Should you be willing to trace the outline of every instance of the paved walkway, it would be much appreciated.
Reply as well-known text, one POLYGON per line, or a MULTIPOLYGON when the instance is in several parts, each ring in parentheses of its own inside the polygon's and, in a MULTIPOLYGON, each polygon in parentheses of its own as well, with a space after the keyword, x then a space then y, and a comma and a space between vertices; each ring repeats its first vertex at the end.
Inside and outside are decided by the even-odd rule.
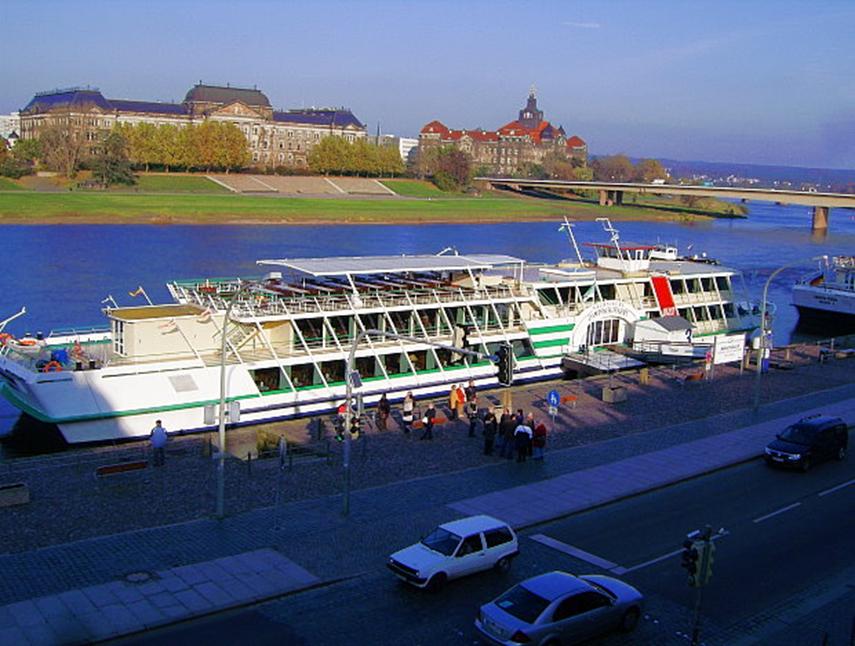
POLYGON ((840 416, 855 424, 855 400, 844 402, 774 419, 736 430, 677 445, 537 482, 466 499, 452 503, 450 507, 464 515, 486 514, 502 519, 517 528, 538 524, 664 486, 761 456, 766 445, 777 432, 804 416, 821 413, 840 416))
POLYGON ((150 573, 146 572, 131 573, 124 579, 9 604, 0 608, 0 644, 8 646, 18 644, 43 644, 90 643, 137 632, 274 597, 315 584, 318 579, 274 550, 264 549, 150 573))
POLYGON ((739 411, 581 447, 549 452, 544 463, 500 463, 353 492, 350 517, 341 517, 341 496, 332 496, 248 512, 219 521, 203 520, 84 540, 0 557, 0 624, 0 644, 86 643, 249 603, 381 567, 390 549, 409 543, 422 532, 457 515, 485 511, 508 518, 519 526, 542 522, 758 456, 767 441, 786 424, 812 411, 842 415, 851 425, 855 420, 855 384, 766 405, 757 413, 739 411), (150 580, 133 583, 127 578, 135 573, 153 573, 150 580), (555 503, 532 507, 532 500, 556 499, 555 503))

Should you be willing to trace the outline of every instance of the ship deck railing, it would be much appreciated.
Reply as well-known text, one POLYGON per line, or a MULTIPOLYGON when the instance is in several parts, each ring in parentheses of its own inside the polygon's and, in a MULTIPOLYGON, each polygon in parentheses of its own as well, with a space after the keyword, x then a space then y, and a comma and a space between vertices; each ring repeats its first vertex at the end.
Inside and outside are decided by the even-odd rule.
MULTIPOLYGON (((413 305, 428 305, 443 303, 490 301, 498 299, 514 299, 528 296, 527 292, 507 284, 493 286, 484 286, 477 289, 451 286, 365 291, 288 296, 266 289, 242 297, 233 308, 235 318, 253 318, 294 314, 343 312, 360 309, 405 307, 409 308, 413 305)), ((179 284, 174 284, 177 298, 220 311, 227 309, 233 290, 215 293, 186 288, 179 284)))

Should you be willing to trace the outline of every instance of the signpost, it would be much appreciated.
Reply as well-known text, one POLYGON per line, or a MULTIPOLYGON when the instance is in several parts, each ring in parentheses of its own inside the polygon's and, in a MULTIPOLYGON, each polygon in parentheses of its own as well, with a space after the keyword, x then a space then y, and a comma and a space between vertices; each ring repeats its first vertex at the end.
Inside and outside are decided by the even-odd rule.
POLYGON ((561 399, 558 391, 553 389, 548 393, 547 398, 547 402, 549 406, 548 414, 552 417, 553 427, 555 423, 555 418, 557 414, 561 399))

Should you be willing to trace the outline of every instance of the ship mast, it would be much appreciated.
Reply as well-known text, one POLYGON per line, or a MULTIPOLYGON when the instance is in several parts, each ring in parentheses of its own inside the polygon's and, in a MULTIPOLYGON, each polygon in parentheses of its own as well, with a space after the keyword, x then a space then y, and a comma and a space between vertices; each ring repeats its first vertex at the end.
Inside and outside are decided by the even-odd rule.
POLYGON ((559 231, 566 231, 569 239, 575 251, 580 266, 584 266, 584 262, 582 257, 573 232, 573 225, 565 214, 564 219, 564 223, 559 227, 559 231))

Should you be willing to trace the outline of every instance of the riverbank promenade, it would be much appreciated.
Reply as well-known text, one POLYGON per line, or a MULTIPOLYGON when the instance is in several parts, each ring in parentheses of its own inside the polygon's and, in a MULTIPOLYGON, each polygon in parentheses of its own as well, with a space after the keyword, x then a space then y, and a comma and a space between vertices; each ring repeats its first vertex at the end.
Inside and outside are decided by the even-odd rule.
MULTIPOLYGON (((604 385, 603 381, 538 385, 514 390, 514 404, 543 416, 540 408, 545 392, 555 385, 568 395, 552 430, 545 461, 521 463, 480 455, 480 438, 468 438, 464 422, 445 423, 431 446, 393 430, 354 445, 354 483, 349 516, 342 516, 339 457, 294 463, 287 469, 230 459, 226 485, 231 488, 225 520, 212 520, 213 464, 200 454, 204 443, 195 439, 174 442, 162 468, 121 475, 113 482, 95 482, 92 464, 80 458, 78 466, 55 466, 56 476, 84 481, 54 493, 51 512, 66 535, 36 536, 35 513, 26 524, 26 506, 0 510, 4 525, 14 524, 0 555, 0 644, 88 643, 134 633, 383 570, 386 556, 441 522, 472 513, 491 513, 522 529, 746 461, 757 460, 767 442, 786 424, 814 412, 839 415, 855 424, 855 361, 846 359, 820 364, 805 354, 793 369, 764 375, 762 404, 756 412, 748 405, 753 376, 725 370, 709 382, 686 381, 680 373, 662 370, 642 386, 633 374, 617 378, 630 390, 626 408, 607 404, 591 395, 604 385), (195 503, 211 504, 190 520, 175 512, 168 524, 156 523, 158 506, 168 507, 172 491, 191 487, 207 490, 195 503), (108 532, 92 531, 99 506, 119 516, 108 532), (306 491, 323 491, 325 480, 312 486, 305 481, 328 470, 332 490, 322 495, 306 495, 306 491), (394 479, 370 479, 381 463, 396 471, 394 479), (448 473, 438 466, 443 455, 458 468, 448 473), (147 526, 134 528, 128 517, 144 518, 147 526), (255 506, 244 503, 251 498, 272 503, 255 506), (272 489, 272 501, 256 492, 272 489), (89 500, 76 498, 84 490, 89 500), (716 413, 704 414, 714 404, 716 413)), ((710 625, 706 644, 732 644, 735 636, 710 625)), ((30 512, 44 503, 36 485, 30 512)), ((810 629, 810 615, 789 630, 810 629)), ((757 636, 775 628, 758 624, 757 636)), ((65 459, 47 456, 31 462, 65 459)))

